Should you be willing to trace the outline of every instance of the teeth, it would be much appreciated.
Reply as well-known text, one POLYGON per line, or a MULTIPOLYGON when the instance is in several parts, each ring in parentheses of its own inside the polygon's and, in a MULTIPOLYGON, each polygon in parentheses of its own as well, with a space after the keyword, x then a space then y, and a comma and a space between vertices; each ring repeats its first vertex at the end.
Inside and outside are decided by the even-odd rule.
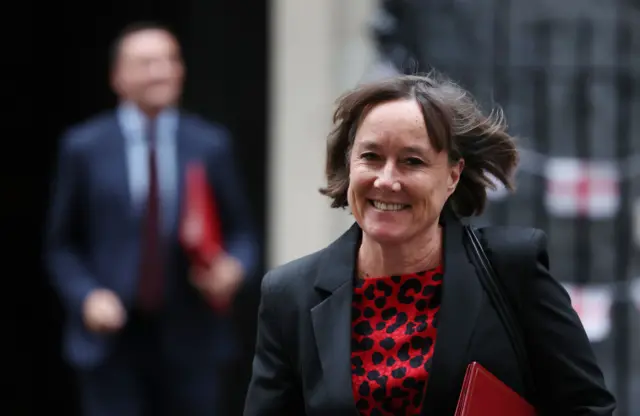
POLYGON ((376 208, 383 211, 397 211, 402 210, 405 206, 406 205, 400 204, 386 203, 378 201, 372 201, 375 208, 376 208))

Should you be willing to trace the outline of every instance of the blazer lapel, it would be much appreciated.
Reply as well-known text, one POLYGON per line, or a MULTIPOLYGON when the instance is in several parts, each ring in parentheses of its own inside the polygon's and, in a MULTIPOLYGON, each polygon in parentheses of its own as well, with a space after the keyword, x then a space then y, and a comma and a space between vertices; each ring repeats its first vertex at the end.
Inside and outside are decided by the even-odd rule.
POLYGON ((179 229, 182 216, 185 185, 186 167, 189 162, 200 159, 199 156, 189 148, 189 138, 184 123, 184 119, 180 116, 178 123, 178 127, 176 131, 175 142, 176 155, 177 179, 175 193, 173 225, 178 231, 179 229))
POLYGON ((97 166, 104 167, 104 176, 105 180, 111 182, 107 187, 117 190, 117 198, 114 200, 122 204, 122 208, 127 221, 139 221, 140 217, 140 211, 136 205, 136 201, 133 197, 130 176, 131 164, 129 160, 130 154, 127 150, 127 141, 115 113, 109 123, 109 128, 107 131, 107 140, 102 140, 102 145, 97 154, 99 161, 93 165, 97 166), (105 161, 104 165, 100 162, 105 161))
POLYGON ((357 415, 352 389, 350 356, 351 352, 351 307, 356 254, 360 238, 360 228, 354 224, 349 230, 326 250, 315 283, 316 289, 328 297, 310 310, 314 334, 320 360, 322 372, 322 384, 326 398, 326 403, 335 404, 335 409, 348 409, 346 414, 357 415))
POLYGON ((424 416, 441 415, 452 415, 455 410, 455 402, 449 399, 458 397, 468 362, 468 346, 472 337, 484 296, 482 288, 477 278, 475 269, 468 257, 463 237, 464 233, 462 225, 452 212, 444 212, 444 269, 443 288, 441 308, 438 314, 438 330, 433 359, 433 365, 430 373, 422 412, 424 416))

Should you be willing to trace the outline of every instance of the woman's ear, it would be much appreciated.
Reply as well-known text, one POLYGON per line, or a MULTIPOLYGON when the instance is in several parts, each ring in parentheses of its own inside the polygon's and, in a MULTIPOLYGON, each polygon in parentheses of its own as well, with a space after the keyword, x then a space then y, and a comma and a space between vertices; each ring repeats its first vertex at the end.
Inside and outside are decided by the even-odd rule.
POLYGON ((450 171, 448 179, 448 194, 451 195, 455 190, 460 179, 463 170, 465 165, 464 160, 465 159, 461 159, 456 162, 450 167, 450 171))

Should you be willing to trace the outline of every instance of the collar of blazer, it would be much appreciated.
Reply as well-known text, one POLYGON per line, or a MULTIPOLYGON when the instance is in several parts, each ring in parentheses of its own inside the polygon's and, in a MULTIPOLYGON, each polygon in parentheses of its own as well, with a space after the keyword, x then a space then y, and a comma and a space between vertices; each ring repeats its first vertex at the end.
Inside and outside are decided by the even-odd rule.
MULTIPOLYGON (((444 272, 441 307, 437 319, 438 333, 423 411, 429 414, 453 414, 468 361, 468 348, 485 295, 479 281, 475 276, 476 271, 468 257, 464 241, 464 230, 461 221, 446 208, 441 220, 444 227, 444 272)), ((329 396, 346 405, 352 402, 350 354, 344 352, 350 350, 351 321, 350 316, 356 255, 362 234, 360 227, 356 224, 324 250, 320 259, 314 284, 315 288, 327 296, 311 309, 311 316, 323 373, 328 377, 326 387, 329 396)))

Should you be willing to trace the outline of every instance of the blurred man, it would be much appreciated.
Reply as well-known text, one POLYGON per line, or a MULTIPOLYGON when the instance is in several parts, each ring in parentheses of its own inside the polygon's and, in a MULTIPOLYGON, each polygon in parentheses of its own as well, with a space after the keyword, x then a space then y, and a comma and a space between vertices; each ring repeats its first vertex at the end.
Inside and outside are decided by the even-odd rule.
POLYGON ((65 356, 78 371, 85 415, 89 416, 190 415, 216 415, 216 395, 221 384, 216 371, 234 349, 228 320, 208 306, 205 298, 227 301, 233 297, 245 276, 251 275, 258 259, 256 238, 250 225, 248 208, 234 171, 230 140, 225 130, 181 111, 176 107, 181 93, 184 70, 178 43, 169 31, 158 25, 139 24, 126 29, 114 43, 112 61, 112 87, 121 100, 118 108, 72 128, 62 139, 48 228, 47 263, 55 286, 69 315, 64 338, 65 356), (180 245, 178 236, 186 163, 200 161, 205 167, 219 213, 225 250, 210 266, 194 270, 180 245))

